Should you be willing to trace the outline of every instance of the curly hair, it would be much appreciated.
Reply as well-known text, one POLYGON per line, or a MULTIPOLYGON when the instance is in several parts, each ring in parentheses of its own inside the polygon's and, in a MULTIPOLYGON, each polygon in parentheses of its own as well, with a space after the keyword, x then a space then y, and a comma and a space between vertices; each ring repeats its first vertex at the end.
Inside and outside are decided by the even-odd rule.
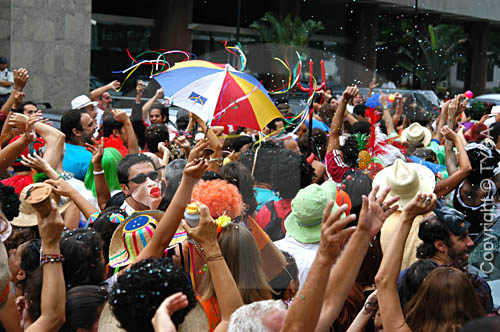
POLYGON ((452 245, 450 237, 450 233, 448 229, 439 219, 436 215, 433 215, 428 217, 420 224, 418 233, 418 237, 423 241, 417 248, 417 258, 422 259, 428 259, 433 257, 437 252, 437 250, 434 244, 435 240, 442 240, 449 248, 452 245))
POLYGON ((158 124, 153 124, 146 128, 144 136, 146 141, 146 145, 149 151, 153 153, 159 152, 158 147, 159 142, 169 142, 169 134, 167 126, 164 124, 160 124, 156 123, 158 124))
POLYGON ((103 255, 105 259, 106 264, 108 263, 109 253, 109 245, 111 241, 112 236, 114 232, 119 225, 110 221, 110 216, 115 213, 120 214, 125 218, 129 217, 126 212, 120 208, 116 206, 112 206, 104 209, 98 216, 93 223, 89 225, 89 229, 94 229, 101 237, 103 241, 103 255))
POLYGON ((177 328, 183 322, 185 317, 197 302, 195 295, 188 278, 186 274, 183 270, 172 264, 169 260, 164 258, 156 259, 149 258, 135 264, 122 275, 119 276, 110 294, 110 302, 113 313, 120 323, 122 328, 129 332, 152 332, 154 331, 151 321, 156 311, 165 298, 178 292, 181 292, 188 297, 188 307, 178 310, 170 317, 177 328), (138 308, 139 303, 143 304, 138 308))
POLYGON ((216 180, 206 181, 200 180, 193 189, 192 198, 193 201, 198 201, 208 206, 212 217, 217 218, 223 215, 227 215, 233 218, 241 215, 243 206, 243 202, 242 197, 235 185, 229 183, 224 180, 216 180))
POLYGON ((326 154, 326 148, 328 141, 326 133, 322 130, 318 128, 314 128, 312 131, 311 139, 310 141, 309 136, 310 135, 306 134, 299 138, 297 143, 299 147, 301 153, 308 157, 312 152, 323 161, 326 154))
POLYGON ((277 192, 281 198, 288 199, 294 198, 300 189, 304 188, 311 184, 315 173, 314 169, 307 161, 304 155, 299 154, 291 150, 285 149, 279 152, 273 162, 271 170, 273 190, 277 192))
POLYGON ((230 162, 222 167, 219 171, 219 175, 225 180, 230 183, 236 186, 242 196, 243 202, 245 203, 246 207, 245 213, 248 215, 252 214, 256 209, 258 205, 255 196, 255 192, 253 188, 254 180, 248 169, 239 162, 230 162))
POLYGON ((275 142, 267 141, 269 142, 264 142, 254 151, 250 149, 243 152, 240 158, 240 162, 252 172, 253 169, 253 176, 256 181, 266 183, 271 183, 271 172, 269 172, 269 169, 272 165, 273 160, 275 159, 280 150, 284 148, 283 142, 275 142))
POLYGON ((0 183, 0 208, 3 212, 8 221, 10 221, 19 215, 19 209, 20 203, 18 195, 15 193, 15 189, 10 186, 6 186, 0 183))
POLYGON ((343 154, 343 160, 345 164, 351 167, 357 167, 357 165, 358 155, 360 151, 358 145, 357 139, 354 136, 350 135, 345 139, 344 143, 340 148, 343 154))
POLYGON ((500 161, 500 153, 498 153, 495 147, 483 144, 472 143, 466 146, 466 150, 472 167, 472 171, 469 174, 467 179, 474 184, 480 183, 479 182, 484 179, 491 179, 494 174, 494 170, 497 166, 500 161))
POLYGON ((412 298, 415 295, 426 276, 433 270, 439 266, 437 263, 429 259, 423 259, 417 261, 410 266, 402 278, 398 286, 398 290, 401 306, 403 310, 406 305, 412 298))

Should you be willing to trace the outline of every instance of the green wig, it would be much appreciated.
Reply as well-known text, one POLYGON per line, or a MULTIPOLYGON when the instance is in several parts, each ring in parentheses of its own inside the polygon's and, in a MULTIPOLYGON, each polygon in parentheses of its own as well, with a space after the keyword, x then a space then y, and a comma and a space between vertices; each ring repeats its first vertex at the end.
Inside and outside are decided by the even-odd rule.
MULTIPOLYGON (((117 172, 117 168, 118 164, 122 158, 121 153, 117 149, 109 147, 111 148, 105 148, 104 151, 102 161, 102 165, 104 172, 105 177, 110 191, 117 190, 121 190, 120 184, 118 178, 117 172)), ((91 161, 87 172, 85 177, 84 184, 87 189, 92 190, 94 196, 97 197, 96 193, 94 177, 94 167, 91 161)))

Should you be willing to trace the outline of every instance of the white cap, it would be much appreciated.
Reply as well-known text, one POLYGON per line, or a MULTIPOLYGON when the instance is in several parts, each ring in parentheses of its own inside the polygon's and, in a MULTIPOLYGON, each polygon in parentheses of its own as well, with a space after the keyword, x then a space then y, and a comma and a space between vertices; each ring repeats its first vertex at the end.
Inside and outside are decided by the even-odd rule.
POLYGON ((490 113, 491 115, 495 115, 499 113, 500 113, 500 106, 493 106, 490 113))
POLYGON ((86 95, 82 95, 75 98, 71 101, 71 105, 72 109, 81 109, 89 105, 97 106, 97 102, 92 102, 86 95))

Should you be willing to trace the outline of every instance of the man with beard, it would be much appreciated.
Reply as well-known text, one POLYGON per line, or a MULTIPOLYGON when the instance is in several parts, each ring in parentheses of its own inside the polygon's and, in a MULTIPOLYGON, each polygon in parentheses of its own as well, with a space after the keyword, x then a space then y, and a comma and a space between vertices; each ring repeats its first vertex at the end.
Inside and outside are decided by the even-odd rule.
MULTIPOLYGON (((427 217, 419 226, 418 236, 423 242, 417 248, 417 259, 429 259, 440 265, 454 266, 467 272, 468 262, 468 254, 474 243, 470 238, 468 230, 471 224, 465 220, 465 216, 460 212, 452 208, 446 207, 442 207, 434 210, 434 214, 427 217)), ((491 289, 488 284, 484 279, 475 276, 473 283, 485 309, 489 314, 493 309, 493 301, 491 295, 491 289)), ((398 281, 398 285, 406 273, 408 269, 401 271, 398 281)))
POLYGON ((70 110, 61 118, 61 130, 65 135, 65 156, 63 160, 63 170, 73 173, 75 178, 79 180, 84 181, 87 170, 93 154, 85 149, 85 143, 92 144, 93 142, 93 134, 97 126, 96 123, 89 114, 80 110, 70 110))

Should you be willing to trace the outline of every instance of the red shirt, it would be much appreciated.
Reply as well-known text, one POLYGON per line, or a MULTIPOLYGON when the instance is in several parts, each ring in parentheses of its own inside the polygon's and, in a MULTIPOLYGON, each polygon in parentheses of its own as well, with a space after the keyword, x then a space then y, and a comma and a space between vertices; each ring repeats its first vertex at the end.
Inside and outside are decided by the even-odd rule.
MULTIPOLYGON (((274 206, 278 217, 282 218, 288 214, 291 210, 291 205, 292 199, 282 199, 274 202, 274 206)), ((271 212, 265 204, 259 211, 256 217, 256 221, 262 229, 266 229, 265 228, 271 220, 271 212)))
POLYGON ((343 179, 345 174, 348 170, 353 169, 344 163, 341 155, 340 150, 334 150, 329 152, 325 157, 329 177, 334 181, 338 183, 341 183, 343 179))

